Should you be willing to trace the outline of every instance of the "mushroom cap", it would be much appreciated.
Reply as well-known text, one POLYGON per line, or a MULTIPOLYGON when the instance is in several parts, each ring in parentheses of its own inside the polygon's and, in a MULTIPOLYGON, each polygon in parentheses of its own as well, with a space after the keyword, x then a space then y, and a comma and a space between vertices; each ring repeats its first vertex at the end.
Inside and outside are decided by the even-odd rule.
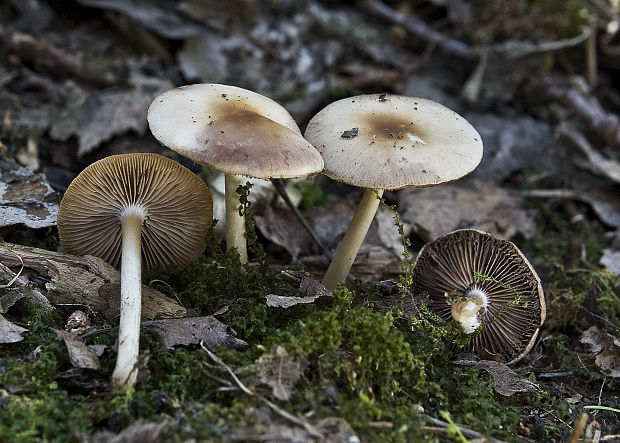
POLYGON ((141 235, 143 269, 169 265, 185 265, 197 260, 206 247, 206 234, 212 223, 212 200, 210 191, 203 181, 189 170, 175 161, 161 155, 148 153, 109 156, 86 167, 72 182, 63 196, 58 213, 58 230, 62 246, 67 253, 79 255, 94 255, 119 268, 121 256, 121 216, 128 207, 141 208, 145 214, 141 235))
POLYGON ((462 296, 473 289, 479 289, 487 295, 488 304, 480 319, 484 327, 480 334, 474 336, 468 344, 468 350, 473 351, 484 358, 497 358, 510 364, 519 360, 531 349, 546 315, 546 310, 543 291, 539 277, 529 262, 517 247, 509 241, 498 239, 487 233, 471 229, 464 229, 449 233, 424 246, 418 254, 413 272, 413 291, 418 297, 427 298, 428 307, 445 320, 451 321, 451 306, 446 298, 462 296), (473 277, 475 273, 485 277, 473 277))
POLYGON ((395 95, 376 94, 357 96, 339 100, 327 106, 315 115, 308 124, 305 134, 306 139, 316 147, 323 157, 325 163, 324 174, 335 180, 361 187, 377 189, 399 189, 409 187, 426 187, 458 179, 472 171, 481 161, 483 148, 480 135, 462 116, 437 103, 426 99, 395 95))
POLYGON ((301 177, 320 172, 323 168, 323 160, 315 148, 303 138, 295 121, 283 107, 267 97, 238 87, 216 84, 194 84, 173 89, 157 97, 149 107, 147 118, 152 134, 162 144, 197 163, 208 166, 223 173, 234 174, 263 179, 301 177))

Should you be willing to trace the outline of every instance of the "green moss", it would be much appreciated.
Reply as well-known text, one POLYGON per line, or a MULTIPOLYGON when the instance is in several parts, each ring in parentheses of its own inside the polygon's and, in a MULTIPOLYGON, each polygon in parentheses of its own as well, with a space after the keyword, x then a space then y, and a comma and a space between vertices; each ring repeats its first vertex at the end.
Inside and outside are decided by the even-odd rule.
POLYGON ((300 181, 295 183, 295 186, 302 192, 302 199, 298 207, 302 210, 306 210, 317 207, 326 208, 330 206, 334 199, 333 195, 326 193, 319 184, 312 181, 300 181))

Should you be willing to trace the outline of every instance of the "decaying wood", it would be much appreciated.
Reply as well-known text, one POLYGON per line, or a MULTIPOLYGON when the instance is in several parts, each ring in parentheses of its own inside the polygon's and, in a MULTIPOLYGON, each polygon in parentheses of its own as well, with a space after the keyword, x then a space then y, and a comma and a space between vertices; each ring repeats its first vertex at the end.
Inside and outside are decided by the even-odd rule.
MULTIPOLYGON (((22 276, 29 276, 30 280, 44 281, 45 284, 41 291, 53 305, 72 304, 85 305, 98 312, 109 322, 117 323, 120 313, 120 272, 98 257, 88 256, 81 257, 24 246, 0 242, 0 263, 17 271, 21 266, 20 257, 24 265, 22 276)), ((173 318, 184 317, 187 312, 183 307, 154 289, 143 285, 142 298, 142 320, 152 320, 158 318, 173 318)))

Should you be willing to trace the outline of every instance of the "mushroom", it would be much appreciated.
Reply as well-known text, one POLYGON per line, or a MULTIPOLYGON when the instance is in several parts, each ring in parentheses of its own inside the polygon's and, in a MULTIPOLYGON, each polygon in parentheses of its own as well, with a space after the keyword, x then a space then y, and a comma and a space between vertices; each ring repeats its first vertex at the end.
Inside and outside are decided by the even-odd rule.
POLYGON ((112 379, 114 385, 126 390, 134 386, 137 375, 136 365, 139 351, 139 332, 141 309, 141 270, 168 265, 185 265, 197 260, 206 247, 206 234, 212 222, 212 201, 209 189, 195 174, 175 161, 157 154, 142 153, 109 156, 88 166, 74 179, 63 196, 58 213, 58 228, 61 244, 67 253, 100 257, 121 270, 121 295, 118 357, 112 379))
POLYGON ((522 252, 511 242, 495 238, 491 234, 471 229, 463 229, 446 234, 425 245, 418 254, 413 271, 413 290, 416 297, 427 298, 428 307, 445 320, 453 319, 466 334, 480 333, 472 336, 467 350, 474 351, 482 357, 492 357, 508 363, 514 363, 521 359, 532 347, 545 317, 546 311, 543 291, 539 277, 522 252))
POLYGON ((302 177, 319 172, 323 169, 323 161, 316 149, 303 138, 294 120, 283 107, 267 97, 238 87, 216 84, 196 84, 176 88, 160 95, 150 105, 147 118, 151 132, 159 142, 189 159, 225 174, 226 222, 226 241, 228 249, 237 248, 242 263, 247 262, 247 249, 245 235, 245 221, 239 210, 240 204, 236 189, 244 183, 244 176, 262 179, 302 177))
POLYGON ((394 95, 379 94, 357 96, 336 101, 323 109, 312 118, 304 135, 317 149, 323 157, 325 164, 324 174, 335 180, 356 186, 366 188, 356 213, 324 277, 323 284, 332 290, 345 279, 375 215, 383 190, 393 190, 410 187, 427 187, 458 179, 472 171, 482 159, 482 141, 476 130, 460 115, 437 103, 426 99, 394 95))

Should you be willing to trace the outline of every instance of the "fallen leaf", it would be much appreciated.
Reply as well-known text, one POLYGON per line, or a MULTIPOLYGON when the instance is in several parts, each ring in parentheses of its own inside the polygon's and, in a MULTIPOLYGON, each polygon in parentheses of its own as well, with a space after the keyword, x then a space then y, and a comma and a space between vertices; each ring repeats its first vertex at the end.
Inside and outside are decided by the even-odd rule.
POLYGON ((484 370, 491 374, 495 383, 495 391, 504 396, 509 397, 517 393, 534 393, 540 390, 539 386, 525 379, 521 378, 506 365, 500 362, 487 360, 482 360, 478 361, 465 359, 460 359, 452 362, 457 365, 471 367, 484 370))
POLYGON ((535 233, 535 225, 532 212, 523 198, 496 186, 476 180, 471 180, 453 184, 445 184, 431 188, 404 190, 400 191, 398 206, 402 219, 414 226, 415 231, 425 242, 429 242, 444 234, 463 228, 475 228, 507 240, 520 231, 527 239, 535 233))
POLYGON ((0 344, 4 344, 13 343, 19 342, 23 340, 22 333, 28 331, 28 329, 18 326, 5 319, 1 314, 0 316, 0 344))
POLYGON ((311 239, 309 235, 296 218, 292 211, 287 208, 272 207, 266 204, 264 214, 255 216, 256 226, 264 237, 273 243, 285 249, 292 261, 297 260, 298 256, 310 249, 311 239))
POLYGON ((286 309, 297 305, 304 304, 309 304, 313 303, 317 300, 318 296, 310 297, 301 297, 281 296, 273 294, 266 294, 266 302, 267 306, 272 307, 282 308, 286 309))
POLYGON ((77 368, 100 370, 100 364, 97 355, 81 340, 74 334, 61 330, 53 329, 59 339, 63 340, 67 348, 69 354, 69 358, 72 365, 77 368))
POLYGON ((201 341, 208 347, 219 346, 229 349, 237 349, 248 345, 246 342, 235 337, 236 333, 229 327, 212 316, 147 321, 141 324, 142 328, 154 335, 163 347, 167 349, 172 349, 177 345, 186 346, 199 345, 201 341))
POLYGON ((44 174, 40 173, 34 173, 30 167, 22 167, 13 160, 5 157, 0 153, 0 227, 9 226, 19 224, 24 224, 30 228, 41 228, 55 226, 60 198, 58 193, 51 188, 44 174))
POLYGON ((275 398, 284 401, 290 400, 294 386, 300 378, 308 364, 305 354, 299 349, 289 353, 284 347, 277 345, 272 349, 270 353, 261 356, 257 362, 248 368, 250 370, 259 377, 262 383, 269 385, 275 398))
POLYGON ((589 346, 590 351, 596 355, 595 362, 603 374, 615 378, 620 378, 620 338, 602 331, 597 326, 593 326, 583 332, 580 342, 589 346))
MULTIPOLYGON (((548 124, 528 116, 505 117, 492 114, 481 114, 471 113, 466 115, 467 120, 474 126, 479 133, 484 143, 484 155, 480 164, 471 174, 472 177, 488 183, 499 184, 516 172, 524 170, 546 171, 551 173, 559 171, 562 164, 562 155, 566 155, 563 151, 556 149, 556 145, 551 128, 548 124)), ((442 184, 439 188, 446 186, 442 184)))
MULTIPOLYGON (((50 108, 43 112, 51 115, 38 124, 45 124, 46 119, 51 126, 48 134, 55 140, 64 141, 75 135, 78 139, 78 156, 83 156, 98 147, 101 143, 110 139, 114 136, 130 131, 134 131, 139 134, 143 134, 147 126, 145 116, 149 105, 156 96, 174 87, 169 81, 147 76, 135 69, 129 76, 130 87, 126 89, 113 89, 109 88, 101 91, 88 92, 76 87, 68 89, 70 95, 66 109, 59 113, 57 109, 50 108)), ((22 118, 34 119, 26 115, 22 118)))
POLYGON ((299 271, 283 270, 278 276, 278 278, 291 284, 292 286, 297 287, 301 297, 287 296, 281 296, 273 294, 266 295, 267 306, 272 307, 288 308, 300 304, 308 304, 313 303, 318 300, 332 301, 333 297, 332 292, 321 283, 316 277, 305 271, 299 271))

